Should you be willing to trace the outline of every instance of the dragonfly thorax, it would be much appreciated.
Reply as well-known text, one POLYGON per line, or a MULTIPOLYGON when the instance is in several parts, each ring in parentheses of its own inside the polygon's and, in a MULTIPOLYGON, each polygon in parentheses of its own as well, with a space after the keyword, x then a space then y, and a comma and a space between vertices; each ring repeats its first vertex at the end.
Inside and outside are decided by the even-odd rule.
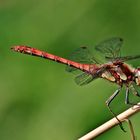
MULTIPOLYGON (((115 62, 113 63, 109 63, 108 62, 106 71, 103 72, 101 76, 103 78, 108 80, 112 82, 114 82, 120 85, 126 84, 127 85, 133 81, 135 81, 134 73, 135 69, 129 65, 125 63, 119 63, 115 62)), ((139 75, 140 78, 140 70, 139 69, 139 74, 136 70, 137 75, 139 75)), ((140 84, 140 79, 139 77, 139 82, 140 84)))

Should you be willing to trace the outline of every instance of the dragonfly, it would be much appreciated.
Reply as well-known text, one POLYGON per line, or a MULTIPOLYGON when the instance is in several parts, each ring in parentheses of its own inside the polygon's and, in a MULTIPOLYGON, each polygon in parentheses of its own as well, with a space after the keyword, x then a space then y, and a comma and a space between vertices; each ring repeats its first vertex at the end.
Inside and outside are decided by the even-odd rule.
POLYGON ((89 83, 98 78, 101 78, 109 81, 118 85, 118 87, 112 95, 107 99, 106 104, 109 110, 113 115, 119 122, 119 124, 122 130, 125 131, 121 123, 121 122, 113 111, 110 106, 111 103, 114 99, 120 92, 123 86, 125 86, 126 90, 125 95, 125 103, 131 105, 135 104, 129 101, 129 97, 130 93, 131 93, 139 97, 140 97, 140 95, 137 90, 135 86, 140 86, 140 68, 135 68, 126 63, 126 61, 132 60, 140 58, 140 55, 130 56, 121 56, 121 48, 123 43, 123 39, 119 37, 113 37, 115 38, 110 38, 101 42, 94 47, 97 52, 100 52, 107 61, 103 63, 96 58, 92 54, 89 50, 89 48, 85 46, 81 47, 76 50, 71 54, 69 59, 66 59, 49 53, 44 51, 38 50, 38 49, 27 46, 22 45, 20 46, 15 46, 11 48, 13 51, 22 53, 26 54, 40 57, 58 62, 67 65, 66 70, 67 71, 75 74, 76 75, 75 80, 76 83, 81 86, 89 84, 89 83))

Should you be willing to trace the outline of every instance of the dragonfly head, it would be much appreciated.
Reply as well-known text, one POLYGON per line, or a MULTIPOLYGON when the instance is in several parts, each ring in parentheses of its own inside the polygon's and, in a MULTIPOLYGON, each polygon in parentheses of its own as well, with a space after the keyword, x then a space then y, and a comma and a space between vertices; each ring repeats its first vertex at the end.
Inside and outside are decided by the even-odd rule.
POLYGON ((136 68, 138 69, 135 69, 134 74, 135 72, 135 80, 136 84, 140 86, 140 68, 136 68))

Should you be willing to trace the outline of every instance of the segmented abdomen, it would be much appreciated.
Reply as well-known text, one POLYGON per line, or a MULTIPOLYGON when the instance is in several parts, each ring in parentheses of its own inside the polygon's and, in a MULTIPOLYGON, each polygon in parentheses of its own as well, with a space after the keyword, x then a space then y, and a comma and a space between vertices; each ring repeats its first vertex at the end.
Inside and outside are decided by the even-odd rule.
POLYGON ((63 58, 49 53, 33 48, 26 46, 15 46, 11 48, 13 50, 17 52, 21 52, 22 53, 36 56, 41 57, 47 59, 48 59, 61 63, 68 65, 69 65, 78 69, 89 72, 90 70, 90 66, 92 65, 87 64, 83 64, 79 63, 63 58))

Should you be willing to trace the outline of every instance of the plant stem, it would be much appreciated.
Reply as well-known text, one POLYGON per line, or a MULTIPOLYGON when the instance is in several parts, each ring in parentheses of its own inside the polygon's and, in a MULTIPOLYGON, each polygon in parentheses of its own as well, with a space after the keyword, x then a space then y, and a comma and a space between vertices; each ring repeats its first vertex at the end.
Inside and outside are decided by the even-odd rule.
MULTIPOLYGON (((77 140, 90 140, 95 138, 108 130, 119 124, 118 120, 115 119, 117 118, 114 118, 110 120, 98 127, 82 137, 77 140)), ((129 117, 140 111, 140 103, 137 104, 139 105, 135 105, 122 113, 117 116, 120 121, 123 122, 127 120, 125 119, 129 119, 129 117)))

